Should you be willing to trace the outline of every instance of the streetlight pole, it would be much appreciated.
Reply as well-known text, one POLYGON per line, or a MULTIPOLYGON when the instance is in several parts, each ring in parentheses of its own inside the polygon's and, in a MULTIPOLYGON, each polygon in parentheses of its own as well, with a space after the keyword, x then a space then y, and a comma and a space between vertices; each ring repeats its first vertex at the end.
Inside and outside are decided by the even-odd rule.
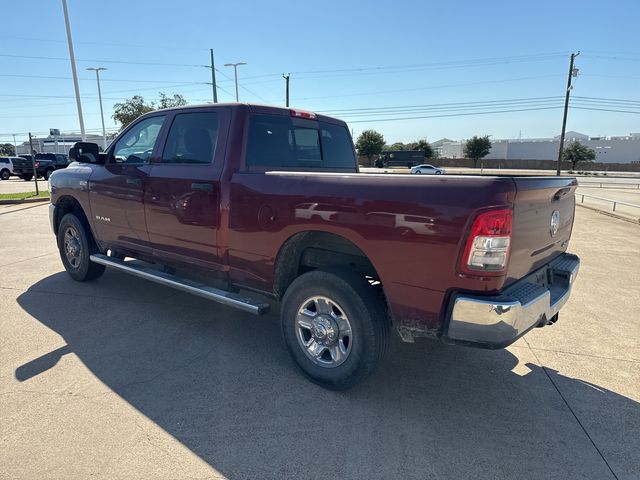
POLYGON ((215 71, 214 54, 213 49, 210 49, 211 64, 210 69, 211 67, 212 86, 213 98, 213 103, 218 103, 216 82, 215 71))
POLYGON ((283 78, 284 78, 286 83, 285 92, 285 100, 286 106, 288 109, 289 105, 289 90, 290 78, 290 74, 283 74, 283 78))
POLYGON ((86 138, 80 96, 76 68, 74 52, 71 33, 66 0, 62 0, 65 22, 71 66, 75 92, 79 120, 82 140, 85 142, 86 138))
POLYGON ((225 68, 226 67, 232 66, 234 68, 235 88, 236 98, 236 102, 239 102, 238 86, 237 67, 241 65, 245 65, 248 63, 244 62, 239 62, 237 63, 232 63, 224 64, 225 68))
POLYGON ((106 150, 107 146, 106 133, 104 119, 103 108, 101 94, 100 81, 99 72, 108 69, 103 67, 98 67, 94 68, 88 68, 85 70, 91 71, 95 71, 96 75, 99 100, 101 119, 102 124, 103 142, 103 150, 107 151, 106 150))
POLYGON ((572 89, 572 78, 577 76, 577 68, 574 72, 574 62, 575 58, 580 54, 580 50, 576 53, 572 53, 570 57, 570 61, 564 107, 563 120, 561 133, 556 175, 560 176, 561 172, 561 168, 563 152, 565 134, 568 111, 568 107, 569 103, 570 93, 572 89))

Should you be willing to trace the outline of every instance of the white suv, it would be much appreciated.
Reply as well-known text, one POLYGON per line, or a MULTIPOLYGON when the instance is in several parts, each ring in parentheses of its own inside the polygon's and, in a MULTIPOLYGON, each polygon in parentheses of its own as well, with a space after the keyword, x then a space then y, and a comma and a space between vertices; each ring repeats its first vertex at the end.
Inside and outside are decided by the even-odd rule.
POLYGON ((0 180, 9 180, 10 176, 14 175, 13 168, 13 163, 11 157, 0 157, 0 180))

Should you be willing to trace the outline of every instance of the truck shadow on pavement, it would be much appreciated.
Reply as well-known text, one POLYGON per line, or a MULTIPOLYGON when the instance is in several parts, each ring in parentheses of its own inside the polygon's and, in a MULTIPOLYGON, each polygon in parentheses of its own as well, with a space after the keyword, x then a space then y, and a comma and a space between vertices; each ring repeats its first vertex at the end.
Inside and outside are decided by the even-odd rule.
POLYGON ((277 312, 258 318, 109 270, 99 281, 83 284, 73 283, 64 272, 40 280, 18 298, 19 305, 34 318, 63 337, 67 345, 16 367, 15 378, 24 383, 57 367, 61 356, 74 353, 101 382, 227 478, 598 478, 613 478, 611 471, 583 430, 583 426, 620 478, 625 478, 625 469, 640 468, 639 462, 627 459, 637 453, 640 416, 637 403, 621 395, 536 365, 530 349, 491 351, 446 346, 435 342, 393 343, 383 367, 365 383, 352 390, 338 393, 324 390, 301 377, 280 339, 277 312))

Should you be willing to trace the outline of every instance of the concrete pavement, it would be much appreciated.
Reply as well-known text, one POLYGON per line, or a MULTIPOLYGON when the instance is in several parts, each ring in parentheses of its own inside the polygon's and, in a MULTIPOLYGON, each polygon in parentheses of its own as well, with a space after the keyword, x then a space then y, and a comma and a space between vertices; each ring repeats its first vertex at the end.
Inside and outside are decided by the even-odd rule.
POLYGON ((48 225, 47 206, 0 206, 0 478, 22 479, 217 478, 322 478, 639 479, 640 471, 640 227, 579 208, 570 249, 584 260, 572 298, 553 327, 535 330, 505 351, 483 351, 425 341, 412 344, 394 342, 383 368, 366 383, 346 393, 328 392, 308 382, 297 372, 280 339, 277 311, 261 319, 110 270, 94 283, 76 284, 64 273, 48 225))
MULTIPOLYGON (((26 192, 35 191, 35 184, 34 180, 29 181, 25 181, 16 177, 12 177, 8 180, 0 181, 0 193, 19 193, 26 192)), ((42 179, 38 180, 38 187, 40 191, 44 191, 48 190, 48 182, 42 179)))

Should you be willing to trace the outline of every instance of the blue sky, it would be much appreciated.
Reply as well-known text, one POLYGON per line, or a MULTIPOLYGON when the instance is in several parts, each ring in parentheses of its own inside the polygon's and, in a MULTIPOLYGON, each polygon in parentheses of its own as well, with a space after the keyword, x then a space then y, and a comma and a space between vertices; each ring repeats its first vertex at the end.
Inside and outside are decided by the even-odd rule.
MULTIPOLYGON (((444 2, 402 1, 226 1, 185 0, 181 2, 112 0, 108 2, 68 0, 86 128, 97 133, 101 126, 94 73, 84 69, 97 66, 109 68, 101 74, 107 128, 114 127, 111 105, 137 93, 152 101, 160 92, 183 94, 191 104, 211 101, 210 71, 202 66, 209 63, 209 48, 215 49, 220 101, 233 101, 232 73, 223 63, 241 61, 249 63, 239 68, 241 101, 284 104, 284 72, 291 72, 291 99, 294 107, 327 112, 348 121, 356 134, 369 127, 382 131, 388 142, 447 137, 456 139, 478 134, 491 134, 495 138, 541 137, 559 134, 569 52, 582 50, 576 64, 580 71, 573 90, 575 108, 571 109, 567 128, 593 135, 614 135, 640 131, 640 45, 638 33, 639 1, 583 2, 448 1, 444 2)), ((12 141, 11 133, 37 132, 41 135, 50 128, 79 131, 60 0, 26 0, 3 4, 3 28, 0 34, 0 141, 12 141)))

